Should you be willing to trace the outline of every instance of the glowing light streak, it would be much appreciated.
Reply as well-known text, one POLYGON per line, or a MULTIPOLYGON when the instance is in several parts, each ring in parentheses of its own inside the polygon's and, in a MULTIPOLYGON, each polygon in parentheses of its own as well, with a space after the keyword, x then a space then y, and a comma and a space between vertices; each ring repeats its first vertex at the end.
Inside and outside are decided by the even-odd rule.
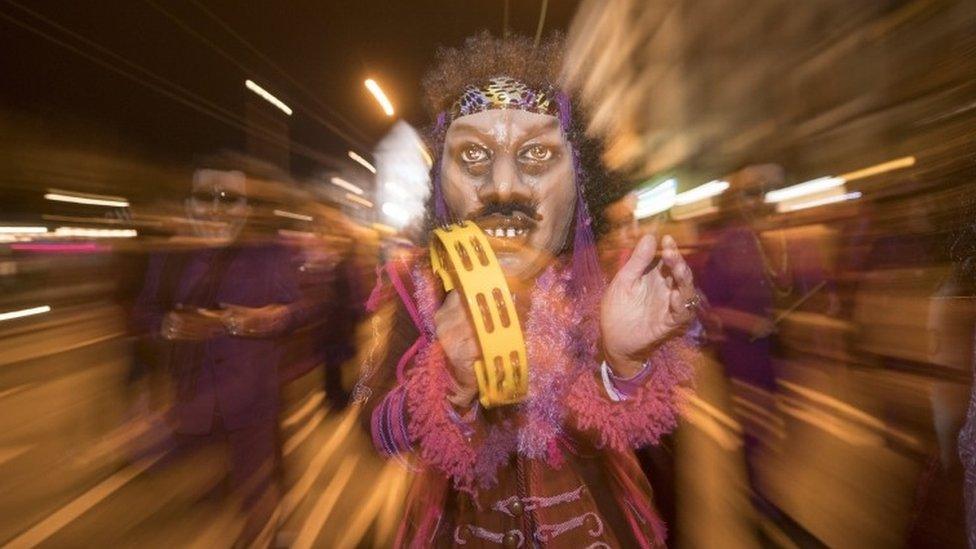
POLYGON ((827 176, 771 191, 765 194, 764 202, 771 203, 781 202, 805 196, 822 192, 836 187, 843 186, 845 182, 843 178, 831 176, 827 176))
POLYGON ((355 161, 374 174, 376 173, 376 168, 369 162, 364 158, 352 150, 348 151, 348 155, 351 159, 355 161))
POLYGON ((77 227, 58 227, 54 232, 55 236, 64 237, 104 238, 132 238, 138 236, 137 230, 133 229, 100 229, 77 227))
POLYGON ((842 202, 857 199, 861 197, 862 193, 858 191, 831 196, 799 203, 786 205, 782 211, 789 212, 816 207, 834 203, 842 202))
POLYGON ((123 197, 112 196, 81 193, 56 189, 49 189, 44 198, 48 200, 55 201, 88 205, 124 208, 129 207, 129 203, 127 199, 123 197))
MULTIPOLYGON (((842 186, 847 182, 870 177, 891 171, 914 166, 916 162, 915 156, 907 156, 857 170, 838 176, 831 176, 823 177, 766 193, 765 202, 770 203, 783 202, 818 193, 842 186)), ((784 211, 790 211, 803 208, 790 206, 784 207, 784 211)), ((831 195, 831 199, 840 195, 831 195)), ((816 205, 821 205, 815 199, 816 205)), ((855 193, 848 193, 847 196, 855 193)))
POLYGON ((375 80, 371 79, 367 79, 364 83, 367 88, 378 102, 387 116, 392 116, 394 113, 393 105, 375 80))
POLYGON ((672 178, 664 181, 654 187, 637 192, 637 205, 635 209, 635 217, 637 220, 652 216, 670 209, 675 204, 677 181, 672 178))
POLYGON ((0 226, 0 234, 42 234, 47 233, 47 228, 40 226, 0 226))
POLYGON ((0 321, 6 321, 46 313, 51 311, 51 307, 46 305, 31 308, 0 313, 0 321))
POLYGON ((279 99, 256 83, 249 79, 245 80, 245 85, 247 88, 273 105, 289 116, 291 116, 293 112, 291 108, 279 99))
POLYGON ((359 187, 339 177, 332 177, 330 181, 333 184, 339 187, 358 195, 364 194, 363 190, 359 187))
POLYGON ((840 178, 849 181, 865 178, 895 170, 914 166, 917 159, 913 156, 909 156, 896 159, 872 166, 841 175, 840 178))
POLYGON ((433 165, 433 159, 426 146, 418 142, 418 147, 422 155, 427 166, 430 167, 433 165))
POLYGON ((310 239, 316 236, 314 233, 306 231, 298 231, 286 229, 279 229, 277 232, 280 236, 292 238, 305 239, 310 239))
POLYGON ((371 208, 375 205, 371 202, 361 197, 350 193, 346 193, 345 198, 349 201, 363 206, 369 208, 371 208))
POLYGON ((276 216, 288 218, 298 220, 310 222, 314 219, 312 218, 314 217, 306 215, 279 209, 275 209, 272 213, 276 216))
POLYGON ((721 180, 714 180, 676 195, 674 201, 674 205, 686 205, 719 195, 726 191, 729 187, 729 183, 721 180))

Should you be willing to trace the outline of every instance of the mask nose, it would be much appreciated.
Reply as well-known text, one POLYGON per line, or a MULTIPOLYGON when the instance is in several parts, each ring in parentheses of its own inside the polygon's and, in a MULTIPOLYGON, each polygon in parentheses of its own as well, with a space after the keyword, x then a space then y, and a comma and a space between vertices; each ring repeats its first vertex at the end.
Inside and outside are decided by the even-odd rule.
POLYGON ((531 197, 531 189, 523 183, 517 160, 509 154, 498 155, 492 165, 490 184, 482 186, 479 190, 479 197, 483 202, 489 198, 499 202, 509 202, 515 198, 526 199, 531 197))

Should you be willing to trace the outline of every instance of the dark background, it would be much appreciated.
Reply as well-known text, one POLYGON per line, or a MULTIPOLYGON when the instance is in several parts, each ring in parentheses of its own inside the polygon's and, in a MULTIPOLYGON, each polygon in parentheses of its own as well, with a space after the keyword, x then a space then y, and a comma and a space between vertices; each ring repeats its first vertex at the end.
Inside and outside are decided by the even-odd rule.
MULTIPOLYGON (((20 132, 27 125, 52 143, 79 141, 165 163, 188 163, 196 156, 224 148, 244 148, 243 124, 246 101, 254 99, 242 83, 249 77, 287 103, 296 112, 287 120, 292 142, 291 168, 298 173, 310 173, 353 149, 367 153, 395 119, 386 117, 363 85, 364 78, 377 78, 394 104, 396 115, 419 127, 425 123, 419 83, 438 45, 458 45, 464 37, 483 29, 502 33, 506 9, 504 0, 460 1, 437 0, 336 2, 332 1, 138 0, 130 2, 0 1, 0 108, 8 128, 15 112, 20 132), (191 106, 226 109, 221 121, 191 106), (145 84, 167 90, 175 99, 145 84)), ((508 19, 510 31, 534 35, 542 1, 510 1, 508 19)), ((578 2, 550 2, 544 31, 565 30, 578 2)))

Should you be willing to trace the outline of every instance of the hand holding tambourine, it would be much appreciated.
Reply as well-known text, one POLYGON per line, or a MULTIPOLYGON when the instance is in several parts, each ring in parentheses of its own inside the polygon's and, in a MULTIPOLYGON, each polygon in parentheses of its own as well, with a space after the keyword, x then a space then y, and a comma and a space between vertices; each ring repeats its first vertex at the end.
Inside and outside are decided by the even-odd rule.
POLYGON ((446 225, 433 231, 430 254, 432 270, 441 281, 449 296, 434 317, 438 338, 453 368, 458 387, 450 399, 457 407, 469 406, 472 394, 477 394, 481 405, 488 407, 519 403, 527 396, 529 375, 524 337, 508 282, 485 235, 477 225, 470 221, 455 225, 446 225), (470 385, 473 372, 475 389, 470 385))
POLYGON ((434 318, 437 338, 441 345, 450 364, 458 388, 448 398, 457 408, 467 409, 478 396, 478 387, 474 367, 475 361, 479 360, 481 355, 475 333, 467 314, 464 303, 458 291, 452 291, 447 294, 444 302, 435 314, 434 318))

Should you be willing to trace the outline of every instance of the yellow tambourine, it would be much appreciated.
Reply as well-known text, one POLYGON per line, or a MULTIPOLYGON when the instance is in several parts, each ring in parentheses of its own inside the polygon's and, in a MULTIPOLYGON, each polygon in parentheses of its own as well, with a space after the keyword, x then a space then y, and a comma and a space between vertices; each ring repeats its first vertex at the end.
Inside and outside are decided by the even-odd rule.
POLYGON ((430 254, 433 272, 439 276, 447 292, 457 288, 464 299, 476 332, 482 356, 474 365, 479 391, 479 401, 485 408, 516 403, 524 399, 528 391, 528 366, 524 339, 520 323, 505 276, 483 231, 471 221, 458 225, 450 225, 433 231, 430 254))

